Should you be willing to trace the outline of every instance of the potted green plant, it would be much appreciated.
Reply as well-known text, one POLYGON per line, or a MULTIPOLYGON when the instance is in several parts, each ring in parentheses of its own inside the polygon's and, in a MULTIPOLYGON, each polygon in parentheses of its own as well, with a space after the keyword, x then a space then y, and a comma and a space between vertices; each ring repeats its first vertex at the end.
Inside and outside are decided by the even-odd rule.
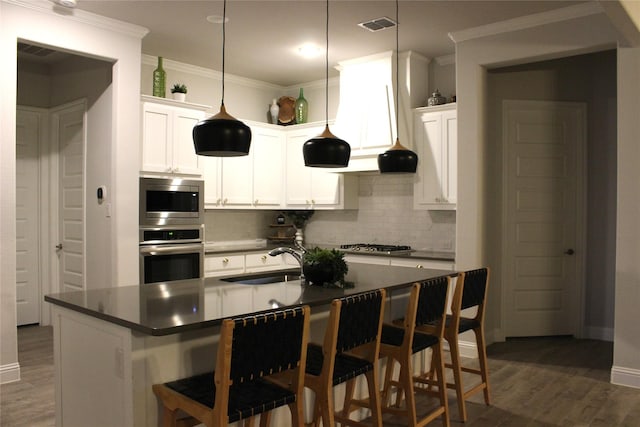
POLYGON ((344 258, 344 253, 335 249, 325 249, 316 247, 305 251, 303 258, 303 271, 307 283, 313 285, 329 287, 337 287, 341 288, 348 287, 348 283, 344 281, 348 271, 348 267, 344 258))
POLYGON ((187 89, 186 85, 179 83, 175 83, 171 89, 170 89, 174 99, 177 100, 181 101, 185 101, 186 97, 187 89))

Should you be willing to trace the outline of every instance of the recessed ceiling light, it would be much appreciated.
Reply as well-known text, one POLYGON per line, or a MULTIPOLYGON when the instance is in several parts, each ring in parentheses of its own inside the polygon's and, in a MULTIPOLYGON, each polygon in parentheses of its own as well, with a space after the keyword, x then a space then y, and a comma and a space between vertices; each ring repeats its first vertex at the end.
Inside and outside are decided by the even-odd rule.
MULTIPOLYGON (((221 24, 223 23, 223 16, 219 15, 210 15, 206 17, 206 19, 207 21, 214 24, 221 24)), ((229 18, 227 17, 225 18, 225 23, 227 23, 229 22, 229 18)))
POLYGON ((312 43, 308 43, 303 45, 298 48, 298 53, 302 56, 306 58, 312 58, 317 56, 321 54, 323 50, 319 46, 312 43))

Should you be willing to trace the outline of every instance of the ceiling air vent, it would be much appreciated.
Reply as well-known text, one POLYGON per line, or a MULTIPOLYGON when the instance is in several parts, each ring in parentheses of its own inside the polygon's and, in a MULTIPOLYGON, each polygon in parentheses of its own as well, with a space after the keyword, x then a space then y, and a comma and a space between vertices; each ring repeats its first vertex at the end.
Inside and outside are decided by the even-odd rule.
POLYGON ((18 53, 19 52, 40 57, 46 57, 56 52, 54 50, 38 46, 32 45, 25 43, 19 42, 17 46, 18 53))
POLYGON ((361 27, 373 32, 395 27, 397 23, 391 19, 386 17, 384 17, 362 22, 357 25, 361 27))

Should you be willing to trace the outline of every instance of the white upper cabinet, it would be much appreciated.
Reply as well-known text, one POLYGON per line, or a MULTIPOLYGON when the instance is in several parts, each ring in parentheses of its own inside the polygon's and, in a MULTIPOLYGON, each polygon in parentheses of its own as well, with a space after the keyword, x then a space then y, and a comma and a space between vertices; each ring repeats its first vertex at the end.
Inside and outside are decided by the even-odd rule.
POLYGON ((252 133, 252 140, 249 154, 245 156, 217 158, 212 157, 205 159, 205 208, 251 208, 274 209, 281 208, 283 203, 284 169, 284 162, 285 158, 284 149, 285 135, 281 130, 265 125, 249 123, 252 133))
POLYGON ((346 209, 355 208, 357 203, 357 177, 344 175, 339 173, 340 169, 331 169, 306 167, 304 163, 303 150, 304 142, 320 134, 324 129, 324 125, 319 126, 307 127, 287 131, 286 146, 286 193, 285 204, 287 208, 298 209, 346 209))
POLYGON ((456 103, 435 107, 427 107, 416 109, 414 120, 415 127, 414 140, 419 158, 417 180, 414 186, 414 209, 449 210, 456 210, 457 180, 457 118, 456 103))
POLYGON ((204 118, 207 106, 201 106, 176 102, 152 97, 142 96, 142 158, 141 174, 200 177, 202 173, 202 163, 199 156, 195 154, 192 136, 192 129, 198 121, 204 118))

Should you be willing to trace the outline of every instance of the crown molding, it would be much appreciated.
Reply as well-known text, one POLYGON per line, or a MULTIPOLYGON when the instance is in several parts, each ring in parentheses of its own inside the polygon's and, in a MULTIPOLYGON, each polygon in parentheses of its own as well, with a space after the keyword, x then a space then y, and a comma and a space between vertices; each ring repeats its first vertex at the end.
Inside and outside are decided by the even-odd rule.
POLYGON ((458 43, 471 40, 535 27, 569 20, 599 14, 605 12, 600 4, 594 1, 591 1, 567 7, 545 12, 525 16, 476 27, 454 32, 448 34, 450 39, 455 43, 458 43))
POLYGON ((77 9, 69 9, 56 6, 52 2, 43 0, 0 0, 2 2, 38 12, 56 16, 62 18, 104 29, 140 39, 150 32, 147 28, 91 13, 77 9))

